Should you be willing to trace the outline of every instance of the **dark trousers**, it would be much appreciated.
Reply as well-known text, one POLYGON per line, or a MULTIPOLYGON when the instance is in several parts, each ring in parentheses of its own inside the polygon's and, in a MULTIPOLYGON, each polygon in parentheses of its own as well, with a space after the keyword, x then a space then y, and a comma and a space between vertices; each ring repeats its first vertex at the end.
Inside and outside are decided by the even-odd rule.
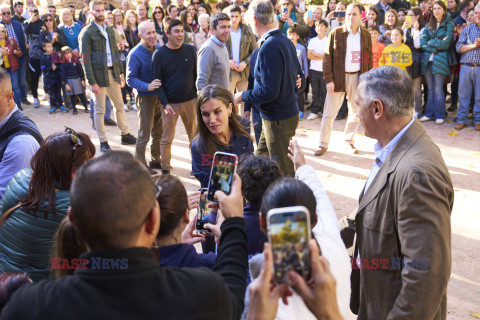
POLYGON ((256 143, 258 147, 262 129, 262 119, 259 111, 257 107, 258 106, 253 105, 251 109, 252 116, 252 120, 255 137, 256 143))
POLYGON ((315 114, 322 112, 324 107, 326 94, 326 85, 324 79, 324 73, 322 72, 310 69, 309 74, 309 78, 311 83, 312 89, 312 101, 311 112, 315 114))
POLYGON ((61 80, 60 78, 57 78, 53 79, 46 79, 45 81, 47 88, 48 86, 48 91, 50 102, 50 106, 60 107, 63 103, 62 94, 62 87, 61 80))
MULTIPOLYGON (((88 108, 88 102, 85 93, 81 93, 83 94, 79 94, 78 97, 79 97, 81 102, 85 109, 86 111, 88 108)), ((71 95, 70 98, 71 104, 74 110, 76 110, 76 95, 71 95)))
POLYGON ((304 93, 306 86, 306 80, 304 77, 301 82, 301 85, 299 89, 298 87, 297 97, 297 101, 298 107, 300 112, 304 112, 305 99, 305 95, 304 93))
POLYGON ((30 90, 33 96, 33 97, 38 99, 38 92, 39 80, 41 76, 42 72, 41 71, 41 60, 39 59, 34 58, 30 58, 28 67, 30 74, 30 90))
POLYGON ((255 155, 264 155, 268 156, 275 161, 277 161, 285 176, 295 177, 295 172, 293 162, 288 157, 288 147, 290 141, 295 134, 299 121, 299 115, 297 114, 290 118, 282 120, 270 121, 262 118, 262 130, 258 146, 255 155))

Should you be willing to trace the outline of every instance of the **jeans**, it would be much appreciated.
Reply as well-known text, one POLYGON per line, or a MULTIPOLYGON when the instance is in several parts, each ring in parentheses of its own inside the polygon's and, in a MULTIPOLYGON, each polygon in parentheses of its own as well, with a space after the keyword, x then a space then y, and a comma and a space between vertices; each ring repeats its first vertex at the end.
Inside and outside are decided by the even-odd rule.
POLYGON ((445 74, 434 74, 432 68, 432 64, 433 63, 429 62, 425 75, 426 80, 428 87, 428 96, 424 115, 431 119, 445 119, 445 96, 443 87, 445 79, 445 74))
POLYGON ((27 99, 27 56, 25 53, 22 57, 18 58, 19 65, 18 74, 18 84, 20 91, 21 97, 21 101, 26 101, 27 99))
POLYGON ((326 85, 324 79, 324 74, 323 72, 310 69, 309 73, 310 77, 310 80, 312 88, 312 101, 311 112, 318 115, 319 111, 323 113, 326 95, 326 85))
MULTIPOLYGON (((111 101, 107 95, 105 103, 105 111, 104 120, 111 119, 112 104, 111 101)), ((94 121, 94 111, 95 105, 94 100, 91 96, 90 101, 90 116, 92 121, 94 121)))
POLYGON ((252 117, 252 122, 254 130, 255 138, 257 146, 258 146, 262 129, 262 119, 259 111, 257 106, 256 105, 252 105, 251 111, 252 117))
POLYGON ((473 67, 462 65, 461 68, 459 80, 459 107, 457 113, 457 122, 460 123, 466 124, 469 112, 472 94, 474 93, 475 102, 473 110, 473 120, 474 124, 480 124, 480 67, 473 67))
POLYGON ((19 70, 12 71, 11 68, 8 68, 7 70, 10 76, 12 88, 14 93, 14 100, 16 105, 20 107, 21 107, 21 90, 19 86, 19 70))

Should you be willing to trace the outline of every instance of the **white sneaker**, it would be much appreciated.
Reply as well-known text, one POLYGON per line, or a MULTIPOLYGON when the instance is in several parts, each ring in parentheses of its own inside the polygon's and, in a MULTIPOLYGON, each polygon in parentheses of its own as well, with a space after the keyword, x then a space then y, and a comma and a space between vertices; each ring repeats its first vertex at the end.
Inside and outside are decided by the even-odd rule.
POLYGON ((125 112, 129 112, 129 109, 127 104, 124 104, 124 110, 125 112))
POLYGON ((419 113, 420 112, 415 111, 414 114, 414 118, 418 119, 419 113))
POLYGON ((131 106, 134 111, 137 111, 137 108, 135 103, 132 103, 131 106))
POLYGON ((35 108, 39 108, 40 106, 40 104, 39 99, 35 98, 34 97, 34 102, 33 107, 35 108))
POLYGON ((438 119, 434 122, 438 125, 444 124, 444 119, 438 119))
POLYGON ((40 99, 40 101, 45 101, 49 99, 49 94, 45 93, 40 99))
POLYGON ((433 119, 430 118, 426 116, 424 116, 420 118, 419 121, 422 122, 433 120, 433 119))
POLYGON ((314 113, 310 113, 306 120, 313 120, 318 118, 318 114, 314 113))

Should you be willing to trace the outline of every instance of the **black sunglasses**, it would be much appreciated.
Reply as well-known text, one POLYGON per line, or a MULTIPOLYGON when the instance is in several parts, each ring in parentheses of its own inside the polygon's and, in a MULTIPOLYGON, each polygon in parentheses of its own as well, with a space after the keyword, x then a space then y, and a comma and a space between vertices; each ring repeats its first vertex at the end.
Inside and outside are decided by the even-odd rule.
POLYGON ((2 15, 11 15, 11 13, 9 12, 2 12, 2 15))
POLYGON ((75 150, 78 146, 82 146, 83 145, 82 142, 78 136, 75 130, 72 129, 66 126, 65 127, 65 132, 69 132, 71 135, 71 140, 74 145, 72 149, 73 150, 75 150))
POLYGON ((155 11, 154 14, 161 14, 163 12, 159 11, 155 11))
POLYGON ((43 21, 47 22, 51 22, 54 20, 50 19, 46 19, 43 21))

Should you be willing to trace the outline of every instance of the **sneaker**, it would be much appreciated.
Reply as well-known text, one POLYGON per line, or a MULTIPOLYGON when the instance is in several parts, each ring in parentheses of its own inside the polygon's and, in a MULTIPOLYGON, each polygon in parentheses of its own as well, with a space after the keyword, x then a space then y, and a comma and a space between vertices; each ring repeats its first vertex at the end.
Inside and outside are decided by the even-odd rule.
POLYGON ((306 120, 313 120, 318 118, 318 114, 314 113, 310 113, 306 120))
POLYGON ((39 108, 40 107, 40 103, 39 99, 35 98, 34 101, 33 107, 35 108, 39 108))
POLYGON ((444 119, 438 119, 434 122, 438 125, 440 125, 444 124, 444 119))
POLYGON ((136 144, 137 139, 132 135, 131 134, 121 135, 121 144, 124 145, 132 145, 136 144))
POLYGON ((301 112, 300 110, 299 115, 299 120, 303 120, 304 112, 301 112))
POLYGON ((157 162, 151 161, 150 160, 149 167, 155 169, 160 169, 161 171, 162 167, 161 162, 157 162))
POLYGON ((88 107, 89 106, 85 106, 84 108, 84 112, 87 113, 91 112, 90 111, 88 107))
POLYGON ((457 130, 460 130, 464 128, 465 126, 466 128, 466 124, 462 123, 457 123, 454 128, 457 130))
POLYGON ((73 115, 77 115, 78 113, 77 109, 75 107, 73 110, 73 115))
POLYGON ((49 99, 49 95, 50 94, 46 93, 39 99, 42 101, 47 101, 49 99))
POLYGON ((419 115, 419 112, 415 111, 414 114, 414 118, 418 119, 419 115))
POLYGON ((124 104, 124 110, 125 112, 129 112, 128 104, 124 104))
POLYGON ((59 107, 58 106, 58 110, 59 110, 64 113, 67 113, 68 111, 67 107, 66 109, 63 105, 59 107))
POLYGON ((327 150, 328 149, 324 147, 320 147, 320 148, 316 150, 314 154, 316 155, 314 156, 322 156, 327 150))
POLYGON ((101 143, 100 144, 100 151, 104 153, 110 151, 111 151, 111 149, 108 143, 109 142, 103 142, 101 143))
POLYGON ((426 116, 422 116, 419 120, 421 122, 425 122, 427 121, 434 120, 426 116))
POLYGON ((104 119, 104 124, 107 126, 116 126, 117 124, 114 120, 110 119, 104 119))
POLYGON ((57 110, 57 108, 53 106, 51 108, 50 106, 49 114, 52 114, 56 112, 57 110))

